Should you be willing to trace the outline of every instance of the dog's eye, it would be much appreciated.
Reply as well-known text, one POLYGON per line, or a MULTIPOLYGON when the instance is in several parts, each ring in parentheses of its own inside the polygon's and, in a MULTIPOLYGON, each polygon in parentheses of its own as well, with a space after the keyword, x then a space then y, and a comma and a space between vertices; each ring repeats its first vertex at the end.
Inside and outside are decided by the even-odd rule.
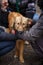
POLYGON ((25 25, 25 23, 22 24, 25 25))
POLYGON ((18 25, 20 24, 18 23, 17 23, 18 25))

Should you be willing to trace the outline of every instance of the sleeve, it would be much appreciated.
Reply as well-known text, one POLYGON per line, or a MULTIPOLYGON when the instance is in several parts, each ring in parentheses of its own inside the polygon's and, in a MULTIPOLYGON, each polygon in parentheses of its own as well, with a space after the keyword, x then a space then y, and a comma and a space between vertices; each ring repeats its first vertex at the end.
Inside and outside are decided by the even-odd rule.
POLYGON ((19 38, 23 39, 24 40, 31 41, 35 41, 36 40, 43 35, 43 15, 37 22, 35 25, 33 25, 31 29, 27 31, 23 32, 25 33, 19 34, 19 38))
POLYGON ((7 33, 5 32, 1 32, 0 35, 0 41, 9 41, 13 40, 13 41, 17 39, 15 34, 7 33))

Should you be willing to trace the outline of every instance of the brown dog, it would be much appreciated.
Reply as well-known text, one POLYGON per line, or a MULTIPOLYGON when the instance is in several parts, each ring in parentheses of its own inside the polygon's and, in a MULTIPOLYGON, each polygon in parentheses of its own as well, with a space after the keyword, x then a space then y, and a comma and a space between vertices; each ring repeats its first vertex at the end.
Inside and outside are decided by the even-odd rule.
MULTIPOLYGON (((10 32, 13 30, 13 26, 15 29, 16 30, 20 32, 25 31, 27 27, 28 24, 29 26, 32 22, 32 20, 23 16, 19 13, 15 12, 10 12, 8 16, 8 20, 10 32)), ((22 40, 17 40, 16 45, 16 52, 14 57, 18 57, 19 55, 19 58, 20 62, 24 63, 23 53, 24 47, 24 41, 22 40)))

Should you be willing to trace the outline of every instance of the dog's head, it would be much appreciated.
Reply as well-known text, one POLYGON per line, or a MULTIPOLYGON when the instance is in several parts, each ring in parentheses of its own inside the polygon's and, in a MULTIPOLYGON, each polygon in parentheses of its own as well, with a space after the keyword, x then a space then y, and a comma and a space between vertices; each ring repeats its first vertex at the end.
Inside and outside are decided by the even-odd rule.
POLYGON ((23 17, 18 16, 17 18, 16 16, 13 26, 13 28, 17 30, 18 31, 23 31, 27 29, 27 25, 28 26, 32 24, 32 20, 28 18, 21 16, 23 17))
POLYGON ((12 28, 18 31, 22 31, 21 32, 26 30, 28 26, 32 24, 32 20, 29 18, 24 17, 24 16, 19 13, 12 12, 14 13, 11 12, 8 17, 9 29, 12 30, 12 28))

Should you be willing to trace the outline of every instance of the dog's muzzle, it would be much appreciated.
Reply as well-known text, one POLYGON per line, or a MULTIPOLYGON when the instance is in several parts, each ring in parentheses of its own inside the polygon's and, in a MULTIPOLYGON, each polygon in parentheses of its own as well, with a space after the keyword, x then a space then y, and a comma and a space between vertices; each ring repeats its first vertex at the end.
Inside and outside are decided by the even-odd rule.
POLYGON ((17 33, 22 34, 23 32, 24 31, 19 31, 15 30, 16 32, 17 33))

